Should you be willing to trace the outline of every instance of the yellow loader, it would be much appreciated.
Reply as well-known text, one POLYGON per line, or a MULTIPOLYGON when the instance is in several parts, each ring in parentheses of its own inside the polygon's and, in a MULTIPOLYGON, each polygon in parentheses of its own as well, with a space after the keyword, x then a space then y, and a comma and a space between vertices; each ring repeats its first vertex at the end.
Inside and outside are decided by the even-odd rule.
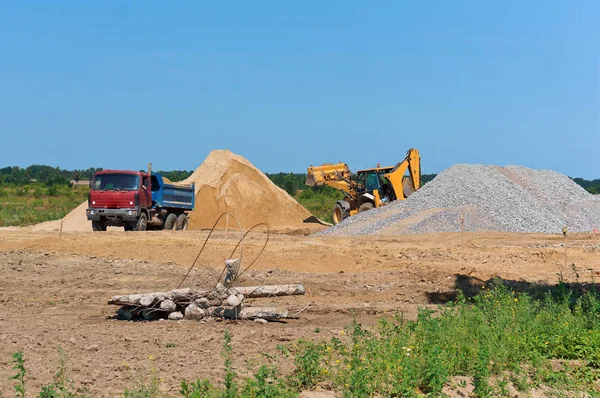
POLYGON ((342 191, 346 197, 335 204, 332 213, 333 223, 337 224, 345 219, 358 213, 383 206, 395 200, 403 200, 421 187, 421 180, 420 156, 417 149, 412 148, 407 153, 406 157, 395 166, 381 167, 379 165, 375 168, 359 170, 354 177, 346 163, 326 164, 307 168, 306 186, 319 186, 326 185, 342 191))

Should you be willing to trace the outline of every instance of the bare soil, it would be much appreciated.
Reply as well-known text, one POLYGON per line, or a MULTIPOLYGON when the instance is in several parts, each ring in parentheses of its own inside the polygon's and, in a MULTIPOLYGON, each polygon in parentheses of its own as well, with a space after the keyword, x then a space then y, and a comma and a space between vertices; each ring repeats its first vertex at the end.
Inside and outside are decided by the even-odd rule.
MULTIPOLYGON (((174 392, 182 379, 209 378, 217 383, 223 377, 223 361, 220 354, 226 327, 233 333, 234 365, 239 376, 249 376, 263 363, 276 363, 284 373, 293 371, 292 359, 284 357, 276 347, 281 344, 290 347, 299 338, 330 339, 356 318, 360 323, 372 325, 383 316, 399 312, 414 319, 420 306, 434 307, 454 298, 458 288, 474 293, 492 278, 499 277, 515 289, 537 294, 556 284, 560 270, 574 287, 600 275, 600 247, 595 237, 584 234, 569 236, 566 267, 562 235, 483 233, 459 233, 351 238, 316 237, 287 234, 272 235, 263 255, 239 281, 240 285, 271 284, 301 282, 308 288, 309 295, 259 300, 263 304, 287 307, 297 318, 265 325, 254 322, 127 322, 108 319, 117 308, 106 304, 109 297, 117 294, 166 290, 177 286, 198 253, 208 231, 124 233, 116 230, 103 233, 63 233, 60 240, 58 233, 5 230, 0 232, 0 392, 10 393, 11 354, 19 350, 24 352, 31 392, 50 381, 58 366, 58 345, 64 349, 72 379, 100 396, 115 396, 142 377, 150 377, 154 372, 162 380, 161 389, 174 392)), ((199 264, 191 273, 183 286, 210 286, 216 282, 224 260, 229 257, 236 243, 235 234, 220 231, 210 240, 199 264)), ((262 248, 267 234, 257 232, 244 241, 243 263, 249 265, 262 248)))

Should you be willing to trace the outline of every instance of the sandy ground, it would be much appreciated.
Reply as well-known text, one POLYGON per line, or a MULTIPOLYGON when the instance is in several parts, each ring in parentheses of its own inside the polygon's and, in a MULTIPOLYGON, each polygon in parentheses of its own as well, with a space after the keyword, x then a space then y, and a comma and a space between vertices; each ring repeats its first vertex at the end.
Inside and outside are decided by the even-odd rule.
MULTIPOLYGON (((240 281, 240 285, 269 284, 299 282, 306 286, 310 295, 261 300, 261 304, 286 306, 293 313, 304 309, 295 319, 265 325, 254 322, 128 322, 106 319, 117 309, 105 303, 114 294, 167 290, 176 287, 192 262, 207 235, 206 231, 128 233, 117 231, 102 233, 63 233, 33 232, 25 230, 2 230, 0 234, 0 391, 9 394, 12 384, 6 379, 13 373, 10 363, 12 353, 23 350, 27 366, 29 387, 32 391, 51 381, 58 364, 58 345, 64 349, 72 379, 101 396, 115 396, 141 377, 150 377, 153 371, 162 379, 161 389, 175 393, 182 378, 194 379, 207 377, 218 383, 223 376, 223 362, 220 355, 224 329, 229 328, 233 335, 234 365, 240 377, 250 375, 262 364, 275 362, 286 373, 293 369, 291 358, 285 358, 276 347, 281 344, 291 347, 298 338, 329 338, 336 335, 356 317, 362 323, 372 325, 382 316, 399 311, 414 319, 419 307, 438 305, 454 298, 458 288, 475 291, 492 277, 503 278, 516 289, 538 293, 557 283, 557 273, 562 270, 567 280, 574 284, 600 278, 600 247, 595 237, 583 234, 570 236, 568 242, 568 268, 564 267, 563 236, 524 234, 443 234, 411 235, 381 238, 340 238, 277 234, 271 236, 265 252, 240 281), (578 280, 572 269, 573 262, 579 275, 578 280)), ((228 258, 237 241, 219 231, 208 244, 200 265, 193 270, 185 285, 210 286, 216 282, 224 258, 228 258)), ((246 239, 244 247, 244 263, 248 265, 260 250, 267 235, 257 232, 246 239)))

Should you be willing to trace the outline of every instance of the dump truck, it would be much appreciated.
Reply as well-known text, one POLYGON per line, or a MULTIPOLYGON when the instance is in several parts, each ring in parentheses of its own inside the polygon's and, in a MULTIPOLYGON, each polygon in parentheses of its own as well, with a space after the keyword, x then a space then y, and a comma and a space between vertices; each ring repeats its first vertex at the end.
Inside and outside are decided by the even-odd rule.
POLYGON ((394 166, 384 167, 378 165, 374 168, 359 170, 354 175, 347 164, 341 162, 336 164, 323 164, 319 166, 310 166, 307 170, 307 176, 305 184, 309 186, 318 186, 327 185, 339 190, 345 194, 345 198, 337 202, 332 211, 333 224, 337 224, 345 219, 358 213, 383 206, 393 201, 405 199, 421 187, 421 178, 420 156, 417 149, 409 149, 405 158, 394 166))
POLYGON ((93 231, 106 231, 108 226, 123 227, 125 231, 142 231, 154 229, 175 230, 187 230, 189 225, 188 213, 194 209, 195 197, 195 191, 194 184, 188 185, 173 184, 163 178, 160 174, 152 173, 149 166, 148 171, 108 170, 96 172, 90 182, 90 191, 88 195, 88 207, 86 211, 87 219, 91 221, 93 231))

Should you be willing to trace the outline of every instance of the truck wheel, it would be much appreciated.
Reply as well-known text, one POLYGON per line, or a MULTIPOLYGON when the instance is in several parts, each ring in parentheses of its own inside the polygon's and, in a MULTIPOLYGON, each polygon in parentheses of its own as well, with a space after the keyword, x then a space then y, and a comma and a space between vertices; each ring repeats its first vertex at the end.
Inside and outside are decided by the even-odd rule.
POLYGON ((135 226, 135 231, 145 231, 147 228, 147 217, 145 213, 141 213, 139 217, 135 226))
POLYGON ((189 219, 186 214, 180 214, 177 218, 177 230, 188 230, 189 224, 189 219))
POLYGON ((107 226, 106 222, 96 221, 92 221, 92 230, 95 231, 105 231, 107 230, 107 226))
POLYGON ((358 211, 359 213, 373 209, 374 207, 373 203, 369 202, 365 202, 359 207, 358 211))
POLYGON ((166 218, 164 222, 163 229, 166 230, 175 230, 179 229, 178 226, 178 219, 177 215, 173 213, 169 213, 166 218))

